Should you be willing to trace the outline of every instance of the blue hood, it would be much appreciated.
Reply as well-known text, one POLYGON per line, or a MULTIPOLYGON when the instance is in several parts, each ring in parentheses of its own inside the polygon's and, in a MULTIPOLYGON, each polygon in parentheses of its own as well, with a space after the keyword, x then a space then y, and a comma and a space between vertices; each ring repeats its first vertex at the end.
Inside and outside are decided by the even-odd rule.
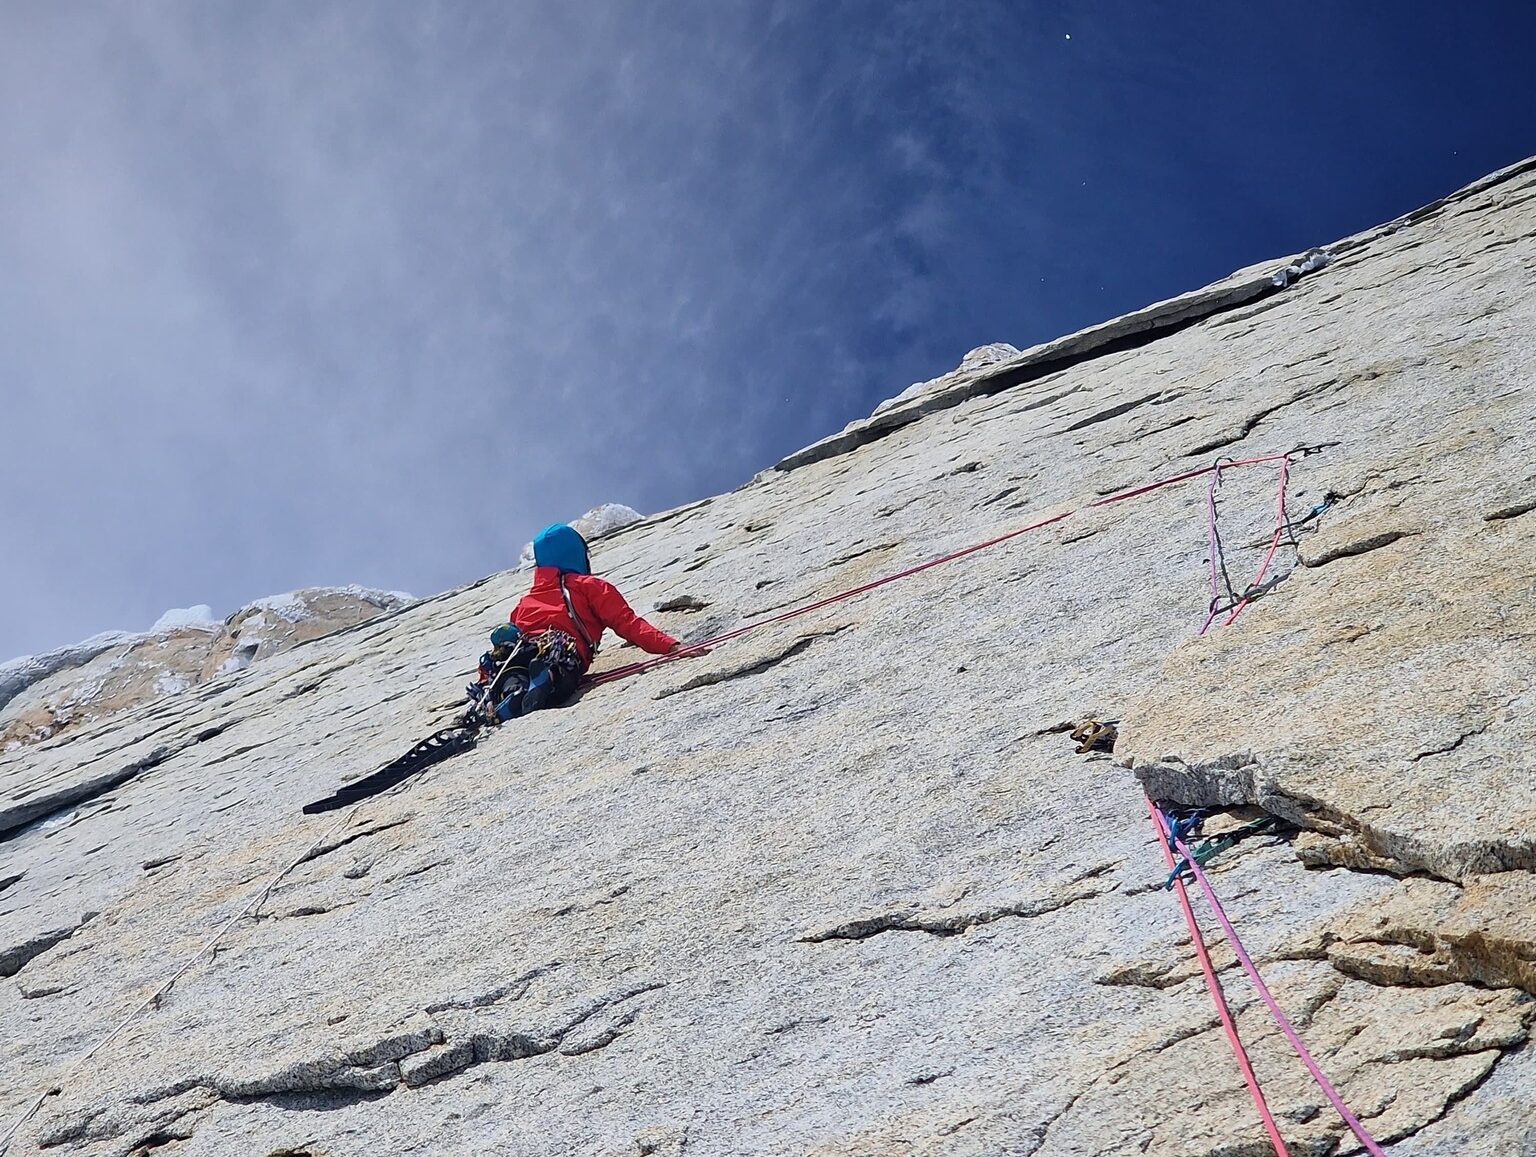
POLYGON ((554 524, 544 529, 532 540, 536 565, 540 567, 553 567, 564 573, 590 574, 590 565, 586 541, 574 528, 565 524, 554 524))

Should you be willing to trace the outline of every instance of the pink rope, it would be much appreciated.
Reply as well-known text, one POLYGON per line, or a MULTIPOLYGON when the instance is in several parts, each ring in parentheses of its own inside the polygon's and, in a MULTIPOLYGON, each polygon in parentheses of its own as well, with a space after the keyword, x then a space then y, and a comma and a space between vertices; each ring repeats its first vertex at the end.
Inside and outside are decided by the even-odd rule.
POLYGON ((1285 504, 1288 484, 1289 462, 1288 458, 1281 463, 1276 502, 1276 513, 1274 533, 1269 547, 1258 572, 1246 595, 1239 602, 1225 621, 1223 626, 1230 626, 1251 601, 1253 594, 1261 584, 1275 556, 1287 525, 1286 508, 1285 504))
POLYGON ((674 652, 590 676, 582 685, 590 688, 638 675, 729 641, 762 627, 784 622, 846 600, 933 568, 965 557, 1066 519, 1077 513, 1138 497, 1162 488, 1205 475, 1215 470, 1277 462, 1282 463, 1282 474, 1296 450, 1286 453, 1264 455, 1196 469, 1103 497, 1076 508, 1066 510, 989 539, 826 597, 744 625, 709 639, 685 646, 674 652))
POLYGON ((1221 461, 1219 458, 1213 465, 1207 494, 1208 546, 1211 597, 1209 614, 1197 634, 1205 635, 1217 616, 1221 590, 1218 574, 1220 548, 1217 515, 1216 493, 1221 481, 1221 461))
POLYGON ((1385 1157, 1381 1148, 1347 1106, 1310 1054, 1264 982, 1221 905, 1206 874, 1184 841, 1175 839, 1175 845, 1194 874, 1225 936, 1250 980, 1299 1058, 1349 1128, 1372 1157, 1385 1157))
MULTIPOLYGON (((1180 903, 1193 945, 1201 966, 1209 993, 1216 1008, 1253 1103, 1261 1119, 1277 1157, 1288 1157, 1288 1149, 1269 1108, 1235 1025, 1207 950, 1181 875, 1174 877, 1180 903)), ((1149 815, 1159 836, 1158 842, 1171 873, 1176 869, 1174 856, 1168 845, 1169 832, 1165 819, 1148 797, 1145 801, 1149 815)))
POLYGON ((846 600, 938 566, 970 555, 1070 517, 1076 511, 1067 510, 979 543, 766 618, 760 619, 706 640, 683 647, 677 651, 599 674, 590 678, 585 685, 595 686, 636 675, 734 639, 759 628, 789 620, 846 600))

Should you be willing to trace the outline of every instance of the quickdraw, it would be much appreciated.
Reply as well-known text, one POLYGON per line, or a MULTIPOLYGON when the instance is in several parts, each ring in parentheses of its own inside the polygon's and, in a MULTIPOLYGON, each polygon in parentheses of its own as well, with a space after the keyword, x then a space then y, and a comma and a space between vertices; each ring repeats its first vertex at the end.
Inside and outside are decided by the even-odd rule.
MULTIPOLYGON (((1277 829, 1277 819, 1273 816, 1264 816, 1230 832, 1204 839, 1198 844, 1191 847, 1194 863, 1203 867, 1213 858, 1251 837, 1277 829)), ((1194 874, 1187 859, 1179 857, 1163 886, 1164 890, 1172 890, 1176 881, 1194 882, 1194 874)), ((1175 821, 1175 839, 1187 841, 1188 837, 1198 832, 1205 817, 1201 815, 1188 817, 1191 826, 1180 828, 1181 821, 1175 821)))

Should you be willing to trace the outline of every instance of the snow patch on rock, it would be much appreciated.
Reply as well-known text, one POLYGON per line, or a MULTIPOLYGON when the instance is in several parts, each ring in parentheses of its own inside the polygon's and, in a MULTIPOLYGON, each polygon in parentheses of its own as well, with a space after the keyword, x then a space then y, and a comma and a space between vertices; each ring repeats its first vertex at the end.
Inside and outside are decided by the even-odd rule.
POLYGON ((1302 277, 1327 267, 1333 260, 1332 254, 1323 249, 1315 248, 1306 252, 1297 260, 1288 264, 1275 272, 1270 280, 1274 285, 1281 288, 1288 286, 1302 277))
POLYGON ((20 657, 0 664, 0 708, 29 686, 58 672, 86 664, 107 650, 137 641, 143 636, 123 631, 110 631, 97 634, 77 644, 60 648, 38 655, 20 657))
POLYGON ((236 611, 231 620, 252 611, 271 612, 287 623, 298 623, 312 616, 314 604, 323 598, 352 599, 386 610, 395 610, 416 601, 415 596, 402 591, 387 591, 353 584, 345 586, 328 586, 305 588, 258 599, 236 611))
POLYGON ((416 602, 410 594, 352 585, 307 588, 257 600, 221 621, 207 604, 167 610, 146 633, 106 632, 65 648, 0 664, 0 743, 33 743, 55 736, 62 728, 95 719, 153 699, 180 694, 214 676, 242 670, 253 661, 416 602))
POLYGON ((154 689, 160 696, 167 696, 180 694, 187 690, 191 684, 185 676, 169 669, 158 672, 154 682, 154 689))
POLYGON ((216 631, 222 628, 222 621, 214 616, 211 606, 203 603, 185 608, 173 608, 163 613, 150 629, 150 634, 159 634, 181 629, 194 629, 216 631))
MULTIPOLYGON (((644 516, 631 507, 616 503, 603 503, 568 523, 590 543, 595 539, 612 533, 643 520, 644 516)), ((531 568, 534 564, 532 541, 524 544, 519 554, 518 569, 531 568)))

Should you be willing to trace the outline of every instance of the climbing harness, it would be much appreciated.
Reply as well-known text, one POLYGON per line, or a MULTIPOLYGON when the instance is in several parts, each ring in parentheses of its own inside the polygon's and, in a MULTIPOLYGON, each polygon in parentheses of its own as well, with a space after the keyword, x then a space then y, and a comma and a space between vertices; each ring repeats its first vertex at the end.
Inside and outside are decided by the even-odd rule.
MULTIPOLYGON (((688 657, 761 628, 797 618, 942 565, 965 558, 1089 510, 1106 507, 1221 470, 1278 463, 1280 475, 1275 534, 1257 575, 1224 622, 1229 626, 1258 592, 1286 530, 1285 497, 1290 461, 1326 448, 1322 445, 1308 445, 1285 452, 1225 461, 1218 466, 1204 466, 1107 495, 972 545, 823 598, 750 623, 670 653, 590 677, 584 685, 595 686, 621 680, 688 657)), ((398 784, 411 775, 474 745, 479 724, 467 716, 459 725, 439 731, 376 772, 303 809, 308 814, 340 809, 343 815, 298 857, 285 866, 148 998, 131 1010, 109 1033, 67 1068, 61 1077, 37 1096, 0 1139, 0 1157, 8 1151, 12 1139, 49 1097, 61 1094, 69 1077, 125 1030, 144 1010, 157 1003, 204 954, 210 952, 235 925, 259 906, 292 870, 307 860, 353 817, 356 803, 398 784), (376 785, 376 790, 363 791, 365 785, 376 785)), ((1280 1157, 1287 1153, 1273 1122, 1226 1007, 1181 881, 1175 881, 1206 979, 1248 1085, 1280 1157)), ((1323 1077, 1269 995, 1225 919, 1198 862, 1190 865, 1246 968, 1312 1073, 1374 1157, 1383 1156, 1323 1077)), ((1172 870, 1175 862, 1162 835, 1163 825, 1149 799, 1148 805, 1172 870)), ((1174 844, 1191 862, 1193 858, 1179 838, 1174 844)), ((1216 616, 1214 608, 1202 634, 1216 616)))

